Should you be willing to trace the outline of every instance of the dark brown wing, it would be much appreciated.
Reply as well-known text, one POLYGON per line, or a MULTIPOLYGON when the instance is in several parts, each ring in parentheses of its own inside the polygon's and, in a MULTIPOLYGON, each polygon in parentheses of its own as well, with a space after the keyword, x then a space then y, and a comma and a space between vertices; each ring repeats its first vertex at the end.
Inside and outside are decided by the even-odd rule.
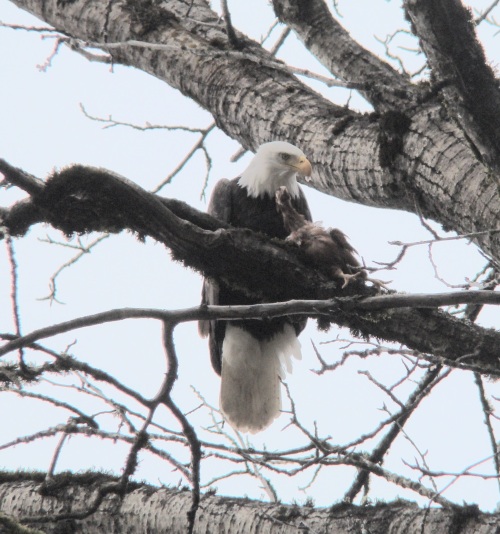
MULTIPOLYGON (((226 179, 222 179, 216 184, 211 197, 207 211, 212 216, 224 222, 230 222, 231 218, 232 196, 232 182, 226 179)), ((209 345, 211 362, 215 371, 220 375, 221 371, 221 353, 224 330, 224 323, 219 323, 214 320, 200 320, 198 324, 198 329, 201 336, 205 337, 209 336, 209 345)), ((214 280, 205 278, 203 282, 201 305, 219 305, 219 284, 214 280)))
POLYGON ((232 191, 234 187, 234 180, 222 179, 216 184, 212 193, 207 210, 207 213, 224 222, 231 222, 232 195, 232 191))
MULTIPOLYGON (((222 221, 237 227, 242 227, 274 237, 284 239, 288 234, 283 224, 282 216, 278 214, 274 197, 267 196, 256 198, 249 197, 245 189, 239 186, 238 178, 231 180, 223 179, 216 184, 208 208, 208 213, 222 221)), ((211 305, 252 304, 256 302, 232 288, 211 279, 205 279, 202 294, 202 304, 211 305)), ((269 339, 278 331, 282 329, 284 323, 291 323, 298 334, 305 327, 306 319, 275 318, 263 320, 246 320, 233 323, 244 328, 259 339, 269 339)), ((217 373, 221 374, 221 362, 222 346, 224 339, 226 321, 212 321, 199 321, 199 331, 202 336, 208 336, 212 366, 217 373)), ((310 221, 311 215, 304 193, 300 190, 299 197, 292 199, 292 205, 310 221)))
POLYGON ((339 258, 339 265, 343 272, 348 273, 353 273, 353 268, 360 267, 360 263, 356 257, 357 252, 349 242, 346 235, 340 230, 336 228, 330 228, 329 233, 332 240, 335 244, 338 250, 339 258))

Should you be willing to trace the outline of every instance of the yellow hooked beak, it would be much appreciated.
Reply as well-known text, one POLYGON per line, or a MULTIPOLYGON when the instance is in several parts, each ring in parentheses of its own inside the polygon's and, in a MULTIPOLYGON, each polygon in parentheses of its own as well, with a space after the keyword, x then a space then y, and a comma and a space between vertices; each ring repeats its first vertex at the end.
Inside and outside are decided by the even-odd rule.
POLYGON ((304 157, 300 159, 298 163, 295 167, 300 174, 306 177, 310 177, 312 172, 312 168, 311 164, 308 159, 304 157))

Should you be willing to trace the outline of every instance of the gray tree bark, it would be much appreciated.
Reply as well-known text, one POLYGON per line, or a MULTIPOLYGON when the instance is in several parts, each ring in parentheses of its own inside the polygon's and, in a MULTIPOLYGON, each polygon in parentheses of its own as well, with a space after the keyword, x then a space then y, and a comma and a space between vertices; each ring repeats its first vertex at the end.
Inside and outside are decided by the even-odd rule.
MULTIPOLYGON (((204 496, 201 501, 195 521, 193 533, 216 534, 227 532, 234 534, 281 534, 301 532, 340 534, 359 532, 405 534, 416 532, 423 534, 434 534, 446 532, 470 532, 476 534, 490 534, 500 527, 500 514, 481 514, 473 507, 453 510, 437 509, 419 509, 415 504, 404 501, 362 507, 341 503, 327 509, 263 503, 246 499, 227 498, 215 496, 204 496)), ((20 480, 0 483, 0 513, 13 517, 22 517, 24 523, 35 529, 47 533, 119 534, 123 533, 166 532, 170 534, 186 534, 188 526, 186 516, 191 505, 190 492, 144 486, 129 490, 121 499, 114 495, 105 496, 96 513, 76 520, 72 516, 79 516, 95 498, 97 490, 103 483, 96 474, 91 474, 86 481, 84 475, 78 475, 72 480, 56 483, 52 490, 39 493, 40 483, 22 476, 20 480), (50 515, 65 513, 69 517, 55 523, 50 521, 50 515)), ((0 532, 5 532, 2 528, 2 515, 0 515, 0 532)))
MULTIPOLYGON (((115 62, 136 67, 157 77, 191 98, 213 114, 219 128, 251 150, 270 140, 285 138, 304 149, 314 166, 313 187, 337 197, 373 206, 416 211, 441 223, 446 229, 466 233, 495 229, 500 225, 500 199, 498 193, 498 114, 499 88, 487 63, 472 60, 464 67, 453 54, 438 62, 429 51, 431 66, 436 65, 436 85, 412 85, 408 79, 355 43, 326 11, 321 0, 306 3, 296 0, 274 2, 278 15, 293 28, 310 49, 334 73, 359 87, 376 108, 373 115, 359 114, 328 101, 304 85, 257 43, 237 33, 241 45, 237 50, 228 42, 224 24, 204 0, 189 2, 170 0, 158 5, 145 1, 130 3, 89 2, 78 0, 62 4, 56 0, 15 0, 14 2, 68 35, 94 44, 109 52, 115 62), (489 105, 480 109, 469 109, 473 96, 487 91, 489 105), (457 93, 469 95, 462 106, 445 104, 457 93), (475 77, 460 75, 470 64, 474 64, 475 77), (457 74, 452 78, 439 65, 448 65, 457 74), (469 119, 462 119, 461 111, 465 105, 469 119), (450 88, 444 103, 441 89, 450 88)), ((427 44, 430 35, 436 36, 432 52, 445 47, 438 40, 441 31, 450 37, 458 23, 468 31, 467 45, 475 52, 478 47, 467 12, 457 1, 441 0, 441 11, 434 14, 431 1, 416 0, 405 5, 416 32, 427 44), (425 21, 442 19, 449 8, 454 14, 454 22, 436 27, 425 21)), ((484 251, 500 260, 500 235, 490 234, 477 239, 484 251)))
MULTIPOLYGON (((161 4, 147 0, 133 2, 36 0, 13 0, 72 39, 75 48, 87 43, 107 51, 115 62, 141 69, 168 83, 212 113, 219 128, 250 150, 267 141, 285 138, 304 149, 314 166, 313 186, 328 194, 367 205, 418 212, 459 233, 482 232, 499 228, 500 88, 479 47, 468 12, 455 0, 405 0, 406 12, 427 56, 433 76, 433 85, 415 84, 353 41, 330 13, 322 0, 272 0, 278 16, 294 30, 307 47, 331 72, 360 91, 373 104, 373 114, 361 114, 332 103, 302 84, 284 65, 255 42, 237 32, 229 39, 225 24, 204 0, 165 0, 161 4)), ((305 266, 283 246, 228 229, 186 207, 148 195, 134 187, 122 189, 122 215, 114 219, 108 205, 98 206, 89 188, 87 197, 62 173, 46 185, 3 164, 11 179, 30 193, 32 198, 0 213, 3 223, 15 234, 23 234, 33 224, 44 220, 67 232, 131 228, 142 235, 150 235, 169 246, 179 259, 209 275, 219 276, 260 297, 275 300, 332 296, 331 287, 319 274, 305 266), (263 258, 280 266, 277 272, 292 282, 284 288, 271 278, 265 286, 262 270, 269 272, 263 258), (85 201, 109 217, 85 219, 85 201), (232 273, 226 266, 239 257, 232 273), (135 210, 125 209, 132 199, 135 210)), ((296 532, 299 527, 310 532, 493 532, 500 527, 500 517, 468 508, 421 510, 407 503, 358 508, 340 505, 329 510, 273 505, 209 496, 203 498, 194 523, 194 532, 296 532)), ((45 520, 48 514, 67 514, 66 525, 75 532, 187 532, 186 515, 192 504, 190 494, 142 487, 130 491, 120 499, 76 478, 68 485, 41 495, 38 482, 12 479, 0 486, 0 511, 50 533, 62 527, 45 520), (99 505, 95 513, 85 517, 79 512, 91 501, 99 505)), ((395 310, 360 315, 343 308, 330 318, 365 334, 398 341, 451 365, 468 354, 467 363, 493 374, 499 373, 500 334, 432 310, 395 310)), ((500 263, 500 233, 491 233, 475 238, 484 252, 500 263)))

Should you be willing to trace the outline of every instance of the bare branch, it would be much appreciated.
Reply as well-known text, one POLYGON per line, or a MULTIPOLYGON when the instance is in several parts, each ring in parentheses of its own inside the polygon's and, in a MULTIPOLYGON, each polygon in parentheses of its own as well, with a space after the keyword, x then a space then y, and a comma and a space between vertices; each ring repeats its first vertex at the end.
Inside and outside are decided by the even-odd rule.
MULTIPOLYGON (((45 297, 43 297, 39 300, 47 300, 63 303, 57 299, 57 279, 62 272, 76 263, 84 256, 89 253, 100 243, 104 240, 110 237, 110 233, 105 233, 91 241, 88 245, 77 247, 80 251, 73 257, 58 268, 55 273, 51 275, 49 282, 50 293, 45 297)), ((49 238, 48 242, 55 243, 49 238)))
MULTIPOLYGON (((14 251, 13 241, 9 233, 5 232, 5 240, 10 267, 11 281, 11 299, 12 311, 14 320, 15 332, 19 338, 21 335, 21 318, 18 297, 18 269, 14 251)), ((21 346, 19 349, 19 366, 22 371, 26 371, 26 365, 24 361, 24 351, 21 346)))
POLYGON ((500 229, 492 229, 490 230, 486 230, 479 232, 472 232, 453 236, 443 237, 437 236, 433 239, 407 243, 405 243, 398 241, 390 241, 389 244, 401 247, 401 249, 396 258, 390 262, 374 262, 383 266, 387 269, 393 269, 403 258, 408 248, 423 245, 431 245, 435 243, 459 240, 464 239, 472 239, 487 235, 491 235, 500 233, 500 229))
POLYGON ((271 49, 270 48, 269 52, 272 56, 276 56, 282 45, 283 45, 290 34, 292 30, 288 27, 286 27, 283 31, 278 39, 271 49))
POLYGON ((172 322, 164 322, 164 345, 168 363, 168 371, 162 391, 157 395, 157 400, 167 406, 182 426, 183 433, 188 441, 191 452, 191 473, 192 495, 192 504, 188 514, 188 533, 192 534, 196 515, 200 501, 200 475, 201 447, 200 442, 193 427, 186 417, 172 400, 171 393, 174 383, 177 378, 178 361, 173 340, 173 332, 176 324, 172 322))
POLYGON ((242 46, 242 44, 238 38, 235 31, 231 21, 230 11, 229 10, 227 0, 221 0, 222 11, 225 23, 226 23, 226 30, 229 41, 232 47, 239 50, 242 46))
MULTIPOLYGON (((450 374, 450 369, 440 375, 441 370, 440 366, 429 370, 417 386, 402 408, 389 431, 369 456, 369 461, 378 464, 382 462, 383 458, 395 440, 410 417, 414 412, 420 403, 431 391, 434 386, 450 374)), ((352 502, 361 489, 368 483, 368 471, 360 471, 356 479, 346 494, 344 498, 350 502, 352 502)))
POLYGON ((49 36, 50 38, 54 38, 54 44, 52 52, 48 56, 43 64, 37 65, 38 70, 42 72, 46 72, 52 65, 53 60, 59 52, 62 45, 68 43, 68 38, 59 36, 49 36))
MULTIPOLYGON (((104 124, 103 129, 107 129, 119 126, 123 126, 140 131, 160 130, 175 131, 180 131, 194 133, 203 133, 208 129, 206 128, 195 128, 179 125, 164 125, 154 124, 147 122, 142 126, 137 124, 116 120, 110 115, 105 118, 96 116, 88 113, 84 105, 80 102, 79 106, 84 116, 93 121, 102 123, 104 124)), ((212 127, 215 125, 210 125, 208 128, 212 127)))
POLYGON ((357 373, 367 377, 370 382, 371 382, 381 390, 396 404, 401 408, 405 407, 404 406, 403 402, 399 400, 397 396, 392 392, 392 388, 386 386, 372 376, 370 372, 365 370, 361 370, 357 373))
POLYGON ((435 278, 447 287, 454 289, 467 289, 470 287, 468 283, 462 284, 452 284, 448 283, 445 279, 440 276, 438 267, 434 259, 432 252, 432 248, 434 243, 430 243, 428 246, 428 253, 427 255, 430 263, 433 269, 435 278))
MULTIPOLYGON (((343 325, 346 317, 353 317, 357 321, 369 321, 373 332, 377 323, 369 316, 367 312, 401 308, 397 315, 393 315, 392 320, 398 319, 395 324, 400 320, 407 324, 416 325, 411 321, 419 321, 419 312, 409 318, 413 313, 409 306, 420 308, 441 306, 466 302, 500 304, 500 293, 475 291, 429 295, 411 295, 393 294, 362 298, 350 297, 336 298, 324 301, 295 301, 280 303, 220 307, 214 306, 192 308, 171 312, 152 309, 118 309, 76 319, 38 330, 6 344, 0 348, 0 356, 20 347, 25 347, 41 339, 75 329, 132 318, 150 318, 177 323, 181 322, 204 319, 258 318, 263 316, 272 317, 283 315, 299 315, 327 317, 343 325), (362 316, 353 316, 352 313, 363 311, 362 316)), ((440 344, 440 349, 429 351, 446 355, 450 365, 460 366, 465 358, 469 359, 468 365, 482 365, 486 371, 495 374, 499 372, 497 358, 497 346, 500 342, 500 334, 477 326, 453 320, 445 315, 428 312, 425 324, 429 324, 430 316, 438 323, 443 323, 439 329, 446 337, 446 344, 440 344), (455 330, 451 343, 450 338, 451 329, 455 330)), ((424 339, 420 336, 414 340, 416 345, 428 346, 438 340, 435 333, 424 339)), ((382 327, 387 332, 388 312, 384 314, 382 327)))
POLYGON ((477 477, 483 479, 487 479, 498 478, 498 474, 489 475, 485 474, 471 473, 471 470, 485 462, 491 460, 492 456, 482 459, 468 466, 460 472, 432 471, 424 467, 417 465, 411 465, 406 462, 403 463, 411 468, 420 471, 422 475, 434 478, 441 477, 450 477, 453 479, 449 482, 438 492, 440 496, 459 480, 461 480, 464 476, 473 477, 477 477))
POLYGON ((494 0, 491 5, 482 12, 479 17, 476 18, 475 23, 477 26, 481 24, 498 5, 500 2, 500 0, 494 0))
POLYGON ((499 456, 500 452, 491 419, 493 411, 492 407, 488 401, 484 387, 483 380, 479 373, 474 373, 474 380, 478 389, 479 396, 484 416, 484 423, 486 426, 492 450, 492 456, 496 472, 499 491, 500 491, 500 460, 499 456))
POLYGON ((355 89, 361 87, 360 85, 353 82, 350 83, 339 80, 314 73, 306 69, 302 69, 290 66, 289 71, 297 75, 302 76, 319 81, 323 83, 328 87, 339 87, 355 89))
MULTIPOLYGON (((45 395, 39 394, 22 389, 18 389, 2 387, 0 390, 5 393, 12 393, 22 397, 31 398, 49 403, 53 406, 67 410, 75 414, 77 422, 82 422, 93 428, 97 428, 97 425, 93 418, 80 410, 78 408, 60 400, 55 399, 45 395)), ((51 383, 48 379, 47 382, 51 383)))
POLYGON ((51 33, 51 32, 60 34, 61 32, 55 29, 48 26, 41 27, 33 26, 20 25, 16 24, 5 23, 2 21, 0 21, 0 27, 7 28, 15 30, 22 30, 30 32, 45 33, 51 33))
POLYGON ((206 173, 203 184, 201 196, 203 197, 206 189, 210 172, 212 166, 211 159, 205 146, 205 142, 209 134, 216 128, 216 124, 213 121, 209 126, 202 130, 198 130, 200 136, 197 142, 192 147, 175 169, 159 184, 152 190, 152 193, 157 193, 166 185, 172 182, 173 178, 182 170, 197 150, 201 149, 204 154, 206 162, 206 173))
POLYGON ((324 0, 310 0, 307 9, 300 9, 300 3, 295 0, 274 0, 273 5, 278 16, 295 31, 304 44, 319 61, 333 74, 349 84, 356 84, 363 89, 359 91, 380 111, 398 109, 402 105, 406 108, 414 102, 417 93, 416 88, 411 85, 408 78, 398 73, 387 64, 356 43, 348 33, 332 16, 324 0))
POLYGON ((329 459, 326 463, 329 465, 351 465, 363 469, 383 478, 403 488, 411 489, 420 495, 429 498, 431 502, 435 502, 448 509, 453 509, 458 507, 450 501, 442 497, 443 489, 439 494, 432 490, 415 481, 391 472, 374 463, 360 455, 351 454, 339 459, 329 459))
POLYGON ((6 233, 5 236, 5 241, 10 268, 11 282, 11 291, 10 295, 16 336, 21 336, 21 319, 18 298, 18 282, 17 263, 15 257, 13 242, 10 234, 6 233))
POLYGON ((43 484, 43 488, 48 488, 53 481, 53 477, 57 462, 63 446, 65 442, 68 438, 68 434, 65 432, 63 432, 60 438, 55 450, 43 484))
MULTIPOLYGON (((397 55, 391 52, 390 46, 392 42, 398 35, 402 34, 411 35, 409 31, 405 29, 400 29, 392 34, 385 37, 385 39, 381 39, 377 37, 374 38, 379 42, 385 46, 385 52, 386 56, 396 61, 397 61, 402 72, 410 79, 421 73, 426 67, 426 63, 419 69, 413 73, 407 71, 404 63, 402 59, 397 55)), ((418 54, 422 51, 418 49, 411 51, 418 54)), ((406 49, 402 47, 398 48, 406 49)))

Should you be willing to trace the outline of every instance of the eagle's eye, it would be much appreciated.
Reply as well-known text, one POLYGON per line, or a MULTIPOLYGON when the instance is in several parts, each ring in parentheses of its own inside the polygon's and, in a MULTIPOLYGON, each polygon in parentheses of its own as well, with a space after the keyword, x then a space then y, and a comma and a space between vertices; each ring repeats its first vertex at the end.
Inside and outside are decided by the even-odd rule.
POLYGON ((282 160, 286 162, 287 161, 290 159, 291 155, 286 153, 281 153, 280 156, 282 160))

